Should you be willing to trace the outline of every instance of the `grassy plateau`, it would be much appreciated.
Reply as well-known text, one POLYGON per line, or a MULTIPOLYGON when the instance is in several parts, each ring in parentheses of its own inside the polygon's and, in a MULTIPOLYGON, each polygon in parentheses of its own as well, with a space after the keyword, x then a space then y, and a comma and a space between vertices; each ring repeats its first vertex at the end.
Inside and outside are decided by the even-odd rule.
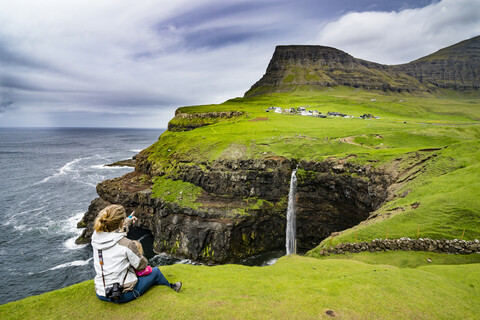
MULTIPOLYGON (((377 210, 378 219, 347 230, 334 239, 333 244, 346 241, 353 242, 355 235, 358 241, 367 241, 385 237, 388 229, 389 238, 416 237, 459 239, 471 240, 480 238, 480 178, 480 105, 478 93, 461 95, 447 91, 438 96, 428 95, 413 95, 367 91, 345 87, 338 87, 317 91, 298 91, 245 98, 231 99, 220 105, 193 106, 180 108, 182 113, 204 113, 218 111, 243 111, 243 116, 222 119, 214 124, 183 132, 165 132, 158 141, 149 148, 150 158, 161 172, 175 176, 178 163, 196 165, 216 159, 260 159, 277 156, 300 160, 346 159, 346 161, 381 169, 393 168, 398 171, 406 171, 410 178, 399 185, 393 200, 385 203, 377 210), (320 118, 290 114, 281 114, 265 110, 272 106, 284 108, 303 107, 323 113, 339 112, 353 117, 346 118, 334 117, 320 118), (411 159, 427 159, 423 165, 410 167, 411 159), (362 114, 372 114, 378 119, 358 119, 362 114)), ((163 179, 156 179, 153 190, 172 189, 163 179)), ((179 182, 175 188, 191 189, 191 184, 179 182)), ((196 207, 194 200, 189 206, 196 207)))

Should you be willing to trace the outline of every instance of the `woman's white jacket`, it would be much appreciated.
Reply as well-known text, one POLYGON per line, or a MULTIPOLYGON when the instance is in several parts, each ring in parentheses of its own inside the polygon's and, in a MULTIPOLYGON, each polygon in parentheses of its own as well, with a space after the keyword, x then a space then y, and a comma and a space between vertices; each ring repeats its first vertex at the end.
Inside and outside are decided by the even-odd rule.
POLYGON ((99 262, 99 255, 98 250, 102 250, 103 260, 103 273, 106 287, 112 286, 114 282, 122 284, 124 288, 124 292, 133 290, 138 280, 133 268, 138 270, 142 270, 147 267, 148 263, 147 259, 140 254, 135 244, 126 237, 126 233, 118 231, 112 232, 100 232, 94 231, 92 237, 92 241, 94 264, 96 275, 94 280, 96 293, 101 296, 105 296, 105 289, 102 277, 102 269, 99 262))

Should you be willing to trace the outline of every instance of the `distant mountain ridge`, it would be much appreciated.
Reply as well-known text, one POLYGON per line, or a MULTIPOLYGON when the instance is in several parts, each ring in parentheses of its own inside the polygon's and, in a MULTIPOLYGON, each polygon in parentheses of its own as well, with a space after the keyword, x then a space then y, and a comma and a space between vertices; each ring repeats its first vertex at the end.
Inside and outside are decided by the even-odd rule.
POLYGON ((440 50, 435 53, 406 64, 398 65, 385 65, 356 58, 340 50, 330 47, 301 45, 277 46, 264 76, 245 93, 246 97, 275 92, 288 92, 300 87, 321 88, 334 86, 338 85, 377 90, 405 92, 429 92, 434 91, 438 88, 450 88, 458 90, 480 88, 480 36, 479 36, 440 50))
POLYGON ((418 79, 422 82, 427 82, 441 88, 464 89, 480 89, 480 36, 472 38, 442 49, 432 54, 406 64, 394 66, 392 67, 398 70, 418 79))

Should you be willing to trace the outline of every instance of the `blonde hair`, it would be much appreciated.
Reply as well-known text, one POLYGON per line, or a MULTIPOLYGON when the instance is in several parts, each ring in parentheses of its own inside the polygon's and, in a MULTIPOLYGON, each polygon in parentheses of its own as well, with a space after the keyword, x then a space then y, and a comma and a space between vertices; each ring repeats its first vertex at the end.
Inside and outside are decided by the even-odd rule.
POLYGON ((136 240, 132 240, 132 241, 136 246, 139 252, 143 257, 144 253, 144 252, 142 244, 138 241, 136 240))
POLYGON ((100 211, 95 220, 94 225, 94 230, 98 232, 110 232, 114 231, 119 228, 126 217, 126 212, 123 206, 119 205, 110 205, 100 211))

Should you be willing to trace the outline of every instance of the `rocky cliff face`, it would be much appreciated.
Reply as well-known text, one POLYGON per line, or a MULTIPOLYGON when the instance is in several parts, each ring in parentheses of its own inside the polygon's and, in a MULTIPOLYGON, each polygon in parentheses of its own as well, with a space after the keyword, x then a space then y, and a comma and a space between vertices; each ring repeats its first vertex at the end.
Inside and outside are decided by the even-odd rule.
POLYGON ((122 204, 129 210, 136 210, 139 226, 151 231, 154 237, 154 250, 209 263, 219 263, 234 262, 249 256, 272 250, 283 249, 285 245, 286 211, 291 172, 298 164, 298 209, 297 220, 299 249, 310 249, 332 233, 353 226, 366 219, 389 195, 388 188, 396 178, 390 173, 369 168, 332 161, 316 162, 296 161, 279 157, 261 160, 218 160, 198 166, 185 166, 179 170, 175 178, 195 184, 204 190, 197 200, 200 206, 195 209, 153 197, 152 185, 146 177, 151 173, 147 158, 139 156, 140 161, 135 171, 122 177, 102 182, 97 187, 99 198, 95 199, 79 225, 86 228, 77 242, 88 242, 92 233, 93 220, 100 210, 112 203, 122 204))
POLYGON ((441 88, 448 88, 460 90, 471 89, 480 89, 480 36, 468 40, 464 41, 452 46, 443 49, 430 55, 407 64, 394 66, 394 69, 405 73, 419 80, 423 83, 429 83, 441 88))
POLYGON ((367 89, 409 92, 420 92, 433 91, 437 88, 472 89, 479 89, 480 53, 480 36, 441 50, 436 53, 404 65, 394 66, 384 65, 355 58, 344 52, 333 48, 321 46, 277 46, 264 76, 245 93, 246 97, 272 92, 285 92, 304 87, 315 88, 321 88, 340 85, 367 89))

